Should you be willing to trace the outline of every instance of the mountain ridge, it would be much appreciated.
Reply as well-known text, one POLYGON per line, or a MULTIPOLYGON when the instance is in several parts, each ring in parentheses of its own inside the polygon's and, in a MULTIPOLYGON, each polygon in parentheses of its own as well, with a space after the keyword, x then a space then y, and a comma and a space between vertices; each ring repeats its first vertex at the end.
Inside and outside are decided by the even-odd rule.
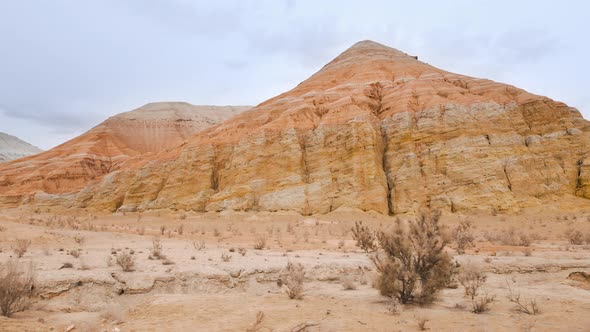
MULTIPOLYGON (((496 210, 513 211, 555 200, 567 200, 587 204, 590 193, 590 162, 586 157, 590 137, 588 123, 575 108, 509 85, 448 72, 424 63, 405 53, 374 42, 364 41, 352 46, 297 86, 223 122, 195 133, 182 146, 120 164, 116 171, 103 178, 92 180, 71 199, 70 206, 111 211, 130 211, 165 208, 204 211, 243 210, 266 211, 292 210, 302 214, 328 213, 342 206, 388 214, 411 213, 426 205, 451 211, 496 210)), ((31 200, 29 193, 15 195, 17 201, 31 200)))

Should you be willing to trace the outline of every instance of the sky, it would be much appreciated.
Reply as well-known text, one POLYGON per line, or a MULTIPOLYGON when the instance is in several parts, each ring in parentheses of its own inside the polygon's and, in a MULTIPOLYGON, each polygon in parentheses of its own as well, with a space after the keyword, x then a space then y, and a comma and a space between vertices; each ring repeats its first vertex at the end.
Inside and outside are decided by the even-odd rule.
POLYGON ((506 83, 564 102, 579 109, 586 119, 590 119, 590 45, 588 41, 590 1, 486 1, 373 1, 239 0, 235 1, 163 0, 23 0, 0 2, 0 131, 14 135, 44 149, 48 149, 77 136, 111 116, 156 101, 184 101, 199 105, 255 105, 292 88, 357 41, 369 39, 418 56, 421 60, 444 70, 506 83))

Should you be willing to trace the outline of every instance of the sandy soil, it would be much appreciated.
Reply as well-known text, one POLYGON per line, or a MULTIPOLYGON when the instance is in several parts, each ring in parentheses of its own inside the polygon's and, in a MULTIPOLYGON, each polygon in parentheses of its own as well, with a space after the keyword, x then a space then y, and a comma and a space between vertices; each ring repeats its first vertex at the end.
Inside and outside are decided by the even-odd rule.
POLYGON ((376 229, 390 227, 394 218, 375 214, 352 211, 336 211, 328 215, 308 217, 287 213, 233 213, 227 214, 157 213, 106 215, 95 215, 84 213, 17 210, 0 210, 0 262, 16 257, 13 248, 17 239, 30 239, 32 243, 20 261, 33 264, 36 274, 37 297, 29 310, 15 314, 12 318, 0 318, 1 331, 201 331, 245 331, 254 325, 258 312, 264 313, 257 331, 418 331, 418 321, 426 319, 426 328, 436 331, 590 331, 590 286, 567 278, 570 273, 576 271, 590 272, 590 244, 571 245, 565 235, 567 229, 575 229, 590 237, 590 213, 581 212, 544 215, 539 211, 513 216, 443 216, 443 223, 451 229, 462 220, 472 220, 477 234, 476 246, 463 255, 454 255, 458 262, 478 265, 487 271, 486 290, 497 297, 490 311, 482 314, 471 313, 462 287, 444 290, 436 302, 429 306, 399 305, 395 313, 390 312, 391 304, 370 285, 377 272, 367 255, 356 247, 350 233, 351 226, 357 219, 376 229), (305 295, 302 300, 291 300, 276 281, 288 262, 297 262, 306 266, 305 295), (528 315, 515 310, 515 305, 507 300, 508 286, 521 293, 523 298, 536 299, 541 309, 541 314, 528 315), (133 272, 124 272, 116 263, 116 256, 123 252, 133 253, 136 264, 133 272), (510 233, 525 233, 531 241, 530 247, 509 245, 503 239, 510 233), (152 254, 154 237, 159 237, 165 259, 155 259, 152 254), (254 250, 254 244, 260 238, 267 240, 264 250, 254 250), (345 290, 342 283, 352 277, 356 289, 345 290), (72 264, 72 268, 62 268, 66 262, 72 264))

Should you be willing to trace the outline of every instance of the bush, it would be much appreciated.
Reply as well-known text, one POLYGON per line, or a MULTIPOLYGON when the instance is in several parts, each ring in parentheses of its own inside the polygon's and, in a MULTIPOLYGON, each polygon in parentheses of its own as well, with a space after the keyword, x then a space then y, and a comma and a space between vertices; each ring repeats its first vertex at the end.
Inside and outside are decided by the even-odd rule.
POLYGON ((356 290, 357 286, 356 286, 354 278, 351 276, 346 276, 341 279, 341 283, 343 287, 344 290, 356 290))
POLYGON ((507 298, 512 303, 516 304, 516 310, 523 313, 530 315, 535 315, 540 313, 540 309, 537 303, 535 298, 526 299, 522 298, 520 292, 513 290, 509 283, 507 282, 508 293, 507 298))
POLYGON ((162 248, 161 241, 159 237, 154 237, 152 240, 152 246, 150 258, 152 259, 156 259, 157 260, 165 258, 165 256, 162 252, 162 248))
POLYGON ((472 225, 470 221, 461 221, 459 225, 453 230, 453 237, 457 247, 456 249, 458 254, 464 254, 466 249, 469 247, 473 247, 474 243, 475 237, 472 230, 472 225))
POLYGON ((439 224, 440 212, 436 211, 422 212, 417 221, 409 223, 409 228, 398 219, 393 230, 389 232, 379 232, 378 237, 380 245, 386 255, 374 255, 372 258, 380 275, 376 285, 382 295, 396 298, 403 304, 411 302, 426 303, 432 302, 439 290, 449 284, 453 276, 454 270, 452 259, 444 250, 448 240, 443 234, 439 224))
POLYGON ((472 265, 467 265, 462 268, 457 277, 457 279, 462 286, 463 286, 465 291, 465 295, 473 299, 478 295, 478 290, 484 285, 486 281, 486 277, 484 273, 478 268, 472 265))
POLYGON ((34 284, 34 275, 32 266, 30 265, 26 268, 22 268, 18 262, 10 260, 0 265, 0 313, 8 318, 14 313, 26 310, 30 305, 30 300, 33 294, 34 284))
POLYGON ((265 235, 263 234, 260 234, 256 235, 254 246, 254 249, 259 250, 261 250, 265 248, 266 246, 266 242, 267 240, 265 235))
POLYGON ((225 262, 229 262, 231 260, 232 256, 228 254, 224 253, 222 253, 221 256, 222 261, 225 262))
POLYGON ((17 239, 16 241, 13 249, 16 255, 20 258, 26 253, 31 243, 31 241, 30 240, 22 239, 17 239))
POLYGON ((495 301, 495 296, 486 293, 479 296, 473 297, 471 301, 472 307, 472 312, 475 313, 482 313, 490 310, 489 305, 495 301))
POLYGON ((284 272, 280 279, 281 283, 287 287, 287 294, 290 299, 302 299, 304 294, 303 285, 305 275, 305 271, 303 265, 299 263, 293 263, 289 262, 284 272))
POLYGON ((565 234, 567 238, 572 245, 580 245, 584 243, 584 237, 581 231, 573 229, 568 229, 565 234))
POLYGON ((127 252, 120 252, 119 254, 118 252, 116 259, 116 263, 122 268, 124 272, 130 272, 134 271, 135 263, 135 257, 129 253, 127 252))
POLYGON ((376 237, 374 232, 370 230, 368 226, 363 226, 362 221, 355 222, 355 226, 351 229, 352 233, 352 237, 356 242, 356 246, 357 246, 366 252, 373 251, 377 249, 376 242, 375 244, 376 237))

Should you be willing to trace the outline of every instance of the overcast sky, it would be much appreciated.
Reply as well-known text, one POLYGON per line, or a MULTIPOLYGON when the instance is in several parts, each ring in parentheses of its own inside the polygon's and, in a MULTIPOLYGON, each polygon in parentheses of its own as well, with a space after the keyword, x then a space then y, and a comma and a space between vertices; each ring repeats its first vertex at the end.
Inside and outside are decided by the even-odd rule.
POLYGON ((586 118, 590 118, 590 49, 588 16, 590 12, 588 1, 336 1, 288 1, 108 0, 13 0, 0 1, 0 131, 15 135, 44 149, 48 149, 80 134, 112 115, 135 108, 152 101, 185 101, 195 104, 231 105, 255 105, 298 84, 357 41, 370 39, 418 56, 422 60, 445 70, 512 84, 534 93, 545 95, 578 108, 586 118))

